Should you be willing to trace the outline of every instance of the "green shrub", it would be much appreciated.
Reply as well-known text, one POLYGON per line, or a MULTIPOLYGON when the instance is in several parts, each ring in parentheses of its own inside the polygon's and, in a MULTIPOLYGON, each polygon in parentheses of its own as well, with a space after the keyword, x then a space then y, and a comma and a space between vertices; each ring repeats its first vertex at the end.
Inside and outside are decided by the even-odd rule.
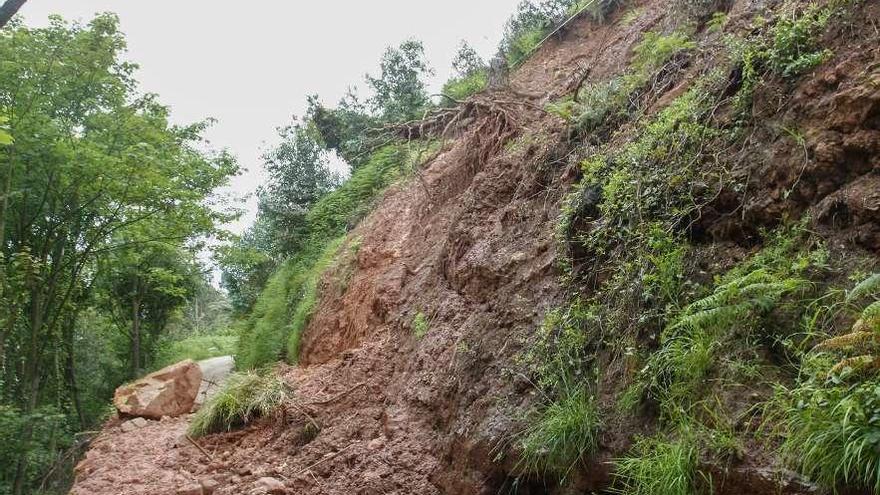
POLYGON ((421 339, 428 333, 430 325, 429 321, 425 314, 420 311, 419 310, 413 319, 411 326, 414 335, 417 339, 421 339))
POLYGON ((834 12, 833 8, 827 7, 822 8, 815 4, 811 4, 800 16, 786 17, 780 18, 772 30, 772 40, 767 52, 768 66, 775 72, 785 78, 790 78, 801 74, 815 67, 832 56, 832 51, 818 47, 818 37, 825 29, 834 12))
POLYGON ((526 58, 538 45, 545 36, 548 28, 535 26, 522 31, 516 37, 512 39, 506 53, 507 60, 510 67, 515 67, 521 64, 526 58))
POLYGON ((262 376, 254 372, 232 374, 225 385, 199 409, 191 421, 188 431, 192 436, 201 436, 211 433, 227 431, 247 424, 255 419, 273 414, 287 398, 287 392, 284 383, 278 376, 270 375, 262 376))
POLYGON ((476 71, 469 75, 463 77, 451 79, 445 83, 442 90, 442 94, 457 101, 461 101, 472 95, 481 91, 486 87, 488 80, 488 71, 484 69, 476 71))
POLYGON ((564 479, 571 470, 583 459, 596 451, 601 423, 599 413, 594 397, 585 390, 581 389, 565 395, 542 410, 534 419, 521 438, 520 445, 522 450, 521 467, 529 472, 552 473, 564 479))
POLYGON ((638 135, 627 144, 590 157, 584 162, 582 182, 602 191, 593 203, 587 202, 579 190, 575 191, 576 196, 567 202, 562 220, 561 237, 579 242, 596 256, 605 256, 620 245, 636 246, 652 229, 670 230, 695 209, 699 203, 694 196, 692 184, 704 174, 710 173, 699 168, 705 142, 718 134, 716 130, 702 123, 705 115, 713 101, 708 87, 713 79, 705 79, 671 103, 640 129, 638 135), (579 235, 570 231, 578 218, 589 213, 587 207, 597 209, 591 215, 600 219, 587 234, 579 235))
POLYGON ((689 435, 685 435, 677 440, 668 440, 660 438, 643 438, 636 442, 629 455, 614 461, 615 484, 612 492, 624 495, 693 495, 697 490, 698 473, 697 464, 699 451, 695 442, 689 435))

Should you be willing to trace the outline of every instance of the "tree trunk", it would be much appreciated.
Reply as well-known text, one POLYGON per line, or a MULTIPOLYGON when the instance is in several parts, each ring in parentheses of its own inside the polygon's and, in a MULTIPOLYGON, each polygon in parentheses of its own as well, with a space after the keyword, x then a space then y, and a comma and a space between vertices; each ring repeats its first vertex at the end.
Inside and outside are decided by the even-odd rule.
POLYGON ((80 429, 85 429, 87 425, 79 393, 76 375, 75 346, 74 341, 75 323, 76 319, 75 317, 64 323, 64 336, 66 344, 66 354, 65 361, 66 375, 75 410, 80 423, 80 429))
POLYGON ((6 0, 0 8, 0 28, 4 27, 9 21, 18 11, 24 4, 27 0, 6 0))
MULTIPOLYGON (((29 443, 33 434, 33 419, 32 414, 36 409, 41 386, 40 343, 39 335, 45 319, 41 287, 32 286, 31 291, 31 304, 29 321, 30 331, 27 361, 24 365, 24 372, 23 379, 25 399, 22 410, 25 420, 25 425, 20 438, 24 446, 29 443)), ((13 487, 13 495, 22 495, 26 486, 27 451, 22 454, 17 463, 13 487)))
POLYGON ((132 308, 133 312, 132 317, 132 330, 131 334, 132 342, 132 367, 133 377, 136 378, 140 375, 141 369, 141 364, 140 360, 141 354, 141 320, 140 315, 141 297, 138 293, 133 300, 132 308))

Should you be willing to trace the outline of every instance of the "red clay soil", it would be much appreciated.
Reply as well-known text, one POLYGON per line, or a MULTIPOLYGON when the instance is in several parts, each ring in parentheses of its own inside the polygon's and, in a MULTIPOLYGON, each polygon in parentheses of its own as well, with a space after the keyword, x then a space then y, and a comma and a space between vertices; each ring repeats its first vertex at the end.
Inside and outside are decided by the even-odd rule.
MULTIPOLYGON (((566 130, 562 121, 541 110, 545 103, 571 91, 579 80, 578 66, 589 68, 591 80, 604 80, 622 72, 640 33, 661 23, 665 2, 650 0, 634 6, 641 13, 626 26, 615 19, 601 25, 581 19, 539 51, 511 79, 511 88, 496 94, 522 126, 498 154, 482 164, 472 159, 479 137, 466 129, 414 178, 389 190, 371 215, 352 232, 340 258, 322 279, 320 303, 303 337, 301 366, 278 368, 293 392, 284 413, 232 433, 213 435, 197 440, 210 457, 180 438, 187 418, 163 421, 126 434, 110 422, 78 470, 73 494, 154 494, 199 493, 198 481, 209 481, 217 494, 266 493, 269 487, 258 480, 270 476, 285 485, 278 493, 303 494, 497 494, 512 488, 521 494, 548 492, 542 484, 513 486, 511 445, 537 393, 514 359, 549 309, 565 298, 554 265, 556 258, 554 235, 561 198, 577 175, 567 161, 566 130), (416 336, 411 323, 418 313, 430 322, 424 337, 416 336)), ((857 191, 877 196, 876 176, 865 176, 868 165, 861 164, 823 195, 831 205, 824 210, 847 207, 855 229, 878 210, 850 204, 857 191)), ((828 105, 857 101, 880 102, 854 90, 842 79, 830 83, 839 89, 828 105)), ((877 112, 868 111, 850 128, 877 131, 877 112)), ((600 462, 598 470, 580 488, 585 491, 608 480, 600 462)), ((831 110, 810 108, 818 122, 832 130, 847 126, 822 119, 831 110)), ((843 132, 839 139, 843 148, 866 135, 843 132)), ((813 183, 811 171, 804 171, 798 187, 813 183)), ((719 199, 717 221, 723 221, 725 204, 719 199)), ((715 229, 719 232, 742 229, 742 225, 715 229)), ((815 195, 801 204, 820 204, 815 195)), ((865 93, 873 86, 858 83, 865 93)))

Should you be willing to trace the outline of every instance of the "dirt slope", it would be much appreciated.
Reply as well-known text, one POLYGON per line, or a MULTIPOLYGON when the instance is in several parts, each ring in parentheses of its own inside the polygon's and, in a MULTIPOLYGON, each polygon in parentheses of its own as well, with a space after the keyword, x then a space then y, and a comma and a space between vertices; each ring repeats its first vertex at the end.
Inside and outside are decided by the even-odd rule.
MULTIPOLYGON (((288 494, 333 494, 542 493, 550 490, 540 482, 514 484, 511 444, 537 394, 515 359, 548 310, 566 297, 556 270, 555 230, 562 197, 578 174, 569 162, 566 124, 542 110, 545 104, 571 92, 587 67, 590 80, 605 80, 622 72, 641 33, 668 23, 665 2, 646 0, 626 8, 639 14, 628 23, 619 22, 622 11, 604 25, 581 19, 549 43, 512 76, 510 89, 490 95, 516 118, 515 136, 486 161, 473 158, 482 138, 470 126, 413 179, 390 189, 373 213, 352 232, 343 255, 322 279, 320 304, 303 338, 301 366, 279 368, 297 397, 283 415, 232 433, 200 439, 210 458, 180 438, 186 419, 160 422, 126 434, 110 423, 92 449, 118 459, 112 466, 84 463, 72 493, 182 494, 206 479, 217 483, 216 494, 265 493, 258 479, 268 476, 283 481, 288 494), (421 313, 430 323, 424 337, 415 336, 411 322, 421 313)), ((803 121, 807 145, 821 160, 804 169, 800 148, 772 137, 760 126, 742 153, 759 165, 746 202, 721 194, 696 229, 707 240, 731 243, 723 256, 736 256, 760 226, 777 224, 781 217, 814 208, 821 225, 878 253, 878 137, 880 118, 880 86, 851 69, 880 62, 877 45, 837 43, 835 58, 794 88, 776 88, 795 97, 781 108, 760 102, 768 122, 803 121), (848 168, 835 168, 843 155, 848 168)), ((746 493, 742 487, 799 494, 801 485, 781 489, 762 466, 749 466, 727 492, 746 493)), ((575 483, 582 492, 607 482, 603 461, 623 447, 611 434, 606 451, 575 483)), ((741 0, 731 5, 731 22, 751 16, 762 7, 741 0)), ((680 93, 687 87, 685 74, 681 84, 670 85, 669 93, 680 93)), ((866 18, 877 14, 876 2, 867 2, 866 18)), ((658 95, 657 106, 672 97, 658 95)))

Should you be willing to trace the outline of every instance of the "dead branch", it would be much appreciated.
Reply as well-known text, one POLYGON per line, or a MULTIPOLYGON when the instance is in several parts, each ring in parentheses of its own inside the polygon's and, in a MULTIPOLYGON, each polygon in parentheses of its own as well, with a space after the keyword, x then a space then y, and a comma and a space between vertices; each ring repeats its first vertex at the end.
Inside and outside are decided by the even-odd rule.
POLYGON ((315 401, 307 403, 307 405, 325 405, 334 402, 339 399, 359 388, 365 385, 365 382, 360 382, 347 390, 329 399, 321 401, 315 401))
POLYGON ((296 477, 309 471, 313 468, 338 456, 349 449, 353 446, 359 442, 354 442, 334 453, 330 453, 326 454, 319 460, 293 474, 292 477, 296 477))
POLYGON ((213 456, 209 453, 193 439, 190 435, 186 434, 185 433, 185 438, 193 445, 203 454, 211 461, 213 461, 213 456))

